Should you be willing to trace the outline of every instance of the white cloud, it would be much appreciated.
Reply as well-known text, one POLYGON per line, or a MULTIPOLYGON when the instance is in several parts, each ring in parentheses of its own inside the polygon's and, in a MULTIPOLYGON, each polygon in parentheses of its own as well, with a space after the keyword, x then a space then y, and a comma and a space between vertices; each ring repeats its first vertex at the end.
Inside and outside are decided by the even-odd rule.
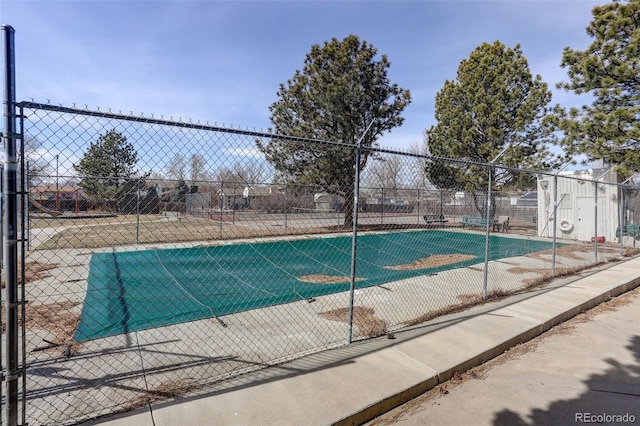
POLYGON ((225 149, 225 153, 229 155, 242 157, 253 158, 264 159, 264 155, 258 148, 252 147, 244 147, 246 148, 229 149, 225 149))

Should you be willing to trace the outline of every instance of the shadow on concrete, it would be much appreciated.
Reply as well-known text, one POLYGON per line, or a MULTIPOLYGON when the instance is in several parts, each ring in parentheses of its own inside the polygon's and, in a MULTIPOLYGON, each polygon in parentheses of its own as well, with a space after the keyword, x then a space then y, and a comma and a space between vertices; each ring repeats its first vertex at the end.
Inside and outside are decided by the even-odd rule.
POLYGON ((626 347, 634 355, 635 363, 623 365, 613 358, 609 358, 604 361, 610 366, 603 374, 593 374, 583 382, 589 387, 580 397, 568 400, 561 400, 553 402, 548 409, 533 409, 530 415, 523 416, 518 413, 508 409, 503 410, 495 414, 492 425, 501 426, 557 425, 594 423, 599 424, 634 424, 640 421, 640 335, 634 335, 626 347))

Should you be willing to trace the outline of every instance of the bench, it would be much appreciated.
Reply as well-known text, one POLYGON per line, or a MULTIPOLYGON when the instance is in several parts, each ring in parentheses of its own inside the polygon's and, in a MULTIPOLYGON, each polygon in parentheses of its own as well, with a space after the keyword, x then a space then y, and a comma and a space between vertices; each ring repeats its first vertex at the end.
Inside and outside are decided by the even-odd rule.
MULTIPOLYGON (((635 237, 633 238, 637 240, 640 239, 640 224, 627 224, 622 227, 622 235, 625 236, 630 236, 635 237)), ((619 226, 616 230, 616 238, 620 238, 620 228, 619 226)))
POLYGON ((508 232, 509 224, 509 216, 499 216, 498 219, 494 220, 493 227, 493 231, 495 232, 496 231, 506 233, 508 232))
POLYGON ((483 217, 467 216, 463 216, 463 218, 460 223, 461 223, 462 227, 469 226, 474 227, 472 226, 486 228, 487 226, 487 222, 489 219, 483 217))
POLYGON ((438 223, 442 224, 447 222, 449 221, 444 218, 444 215, 440 214, 427 214, 423 216, 424 221, 428 224, 434 223, 438 223))

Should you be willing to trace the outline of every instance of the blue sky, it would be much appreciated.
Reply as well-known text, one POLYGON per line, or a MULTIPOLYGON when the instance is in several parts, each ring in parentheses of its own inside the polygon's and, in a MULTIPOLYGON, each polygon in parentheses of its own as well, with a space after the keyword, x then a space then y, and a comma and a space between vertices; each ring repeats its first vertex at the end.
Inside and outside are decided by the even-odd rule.
POLYGON ((585 104, 589 101, 555 89, 555 83, 567 80, 566 71, 559 66, 564 46, 584 50, 591 42, 584 29, 591 20, 591 8, 604 2, 582 1, 179 1, 60 1, 0 0, 0 20, 16 29, 17 99, 68 105, 72 103, 129 112, 169 116, 265 130, 270 126, 268 108, 275 100, 279 84, 284 83, 300 68, 312 45, 354 34, 372 44, 391 61, 389 76, 392 82, 411 90, 413 101, 404 112, 405 123, 378 141, 384 147, 403 149, 422 142, 422 131, 434 124, 434 99, 446 80, 455 78, 458 65, 480 44, 499 40, 511 48, 519 42, 533 74, 540 74, 554 92, 553 102, 568 106, 585 104))

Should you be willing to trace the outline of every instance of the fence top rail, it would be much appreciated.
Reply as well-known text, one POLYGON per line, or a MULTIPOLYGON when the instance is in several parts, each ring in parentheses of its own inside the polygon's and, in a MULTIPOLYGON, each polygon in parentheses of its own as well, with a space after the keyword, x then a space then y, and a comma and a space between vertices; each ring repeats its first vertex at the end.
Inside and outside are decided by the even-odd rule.
POLYGON ((260 131, 237 128, 232 128, 200 123, 199 120, 197 123, 181 121, 177 121, 172 119, 168 120, 163 118, 147 117, 142 114, 139 117, 132 114, 125 114, 121 112, 115 113, 110 110, 109 111, 91 110, 87 108, 67 107, 45 103, 41 103, 30 101, 16 102, 16 106, 23 109, 42 110, 70 114, 74 114, 94 117, 152 124, 184 128, 242 135, 268 139, 281 140, 285 140, 295 142, 308 142, 327 145, 341 146, 353 148, 353 144, 295 136, 289 136, 260 131))
POLYGON ((571 180, 579 180, 590 183, 596 183, 602 185, 608 185, 631 189, 638 189, 638 184, 627 183, 628 180, 621 183, 600 181, 598 177, 589 178, 589 177, 577 175, 573 176, 556 170, 544 170, 524 168, 517 167, 500 164, 493 164, 470 159, 460 158, 453 158, 437 156, 423 153, 407 152, 387 148, 373 147, 363 147, 363 150, 367 150, 373 152, 383 154, 392 154, 443 162, 463 164, 480 166, 481 167, 506 170, 515 172, 531 174, 550 177, 552 178, 556 177, 571 180))
MULTIPOLYGON (((212 125, 192 122, 191 119, 187 122, 180 120, 157 118, 153 116, 147 117, 142 114, 138 116, 118 112, 94 110, 87 108, 69 107, 31 101, 22 101, 15 104, 21 111, 20 115, 24 116, 23 109, 51 111, 63 114, 74 114, 94 117, 168 126, 233 134, 276 140, 284 140, 294 142, 301 142, 335 146, 356 149, 357 145, 340 142, 295 136, 290 136, 261 131, 212 125)), ((568 176, 552 170, 543 170, 527 169, 497 164, 491 164, 469 159, 441 157, 423 153, 414 153, 375 146, 361 147, 365 151, 387 154, 399 155, 462 164, 472 164, 483 167, 508 170, 552 177, 561 177, 565 179, 575 179, 587 182, 611 185, 629 188, 636 188, 636 185, 625 183, 602 182, 583 176, 568 176)))

